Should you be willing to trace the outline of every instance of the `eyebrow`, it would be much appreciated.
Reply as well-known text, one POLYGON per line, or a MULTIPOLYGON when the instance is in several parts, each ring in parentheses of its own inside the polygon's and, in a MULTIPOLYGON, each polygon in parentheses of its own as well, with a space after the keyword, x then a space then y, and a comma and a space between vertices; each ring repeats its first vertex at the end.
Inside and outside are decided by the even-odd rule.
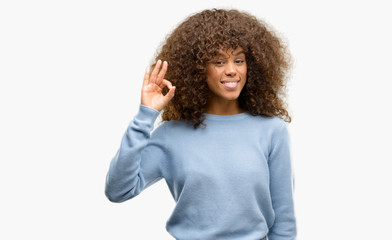
MULTIPOLYGON (((241 54, 245 54, 245 52, 246 51, 243 50, 239 51, 240 52, 234 54, 233 52, 231 53, 235 56, 237 56, 241 54)), ((225 57, 226 55, 222 53, 218 53, 217 56, 220 56, 225 57)))
POLYGON ((239 52, 235 54, 233 53, 234 56, 237 56, 241 54, 245 54, 245 52, 246 51, 243 50, 239 51, 239 52))

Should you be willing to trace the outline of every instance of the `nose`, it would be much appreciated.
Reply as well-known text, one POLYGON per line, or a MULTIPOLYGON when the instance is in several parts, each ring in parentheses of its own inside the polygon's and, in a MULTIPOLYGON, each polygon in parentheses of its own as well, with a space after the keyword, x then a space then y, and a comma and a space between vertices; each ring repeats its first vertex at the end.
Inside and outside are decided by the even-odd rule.
POLYGON ((236 75, 236 71, 235 66, 233 63, 229 62, 226 66, 225 70, 225 74, 228 76, 234 76, 236 75))

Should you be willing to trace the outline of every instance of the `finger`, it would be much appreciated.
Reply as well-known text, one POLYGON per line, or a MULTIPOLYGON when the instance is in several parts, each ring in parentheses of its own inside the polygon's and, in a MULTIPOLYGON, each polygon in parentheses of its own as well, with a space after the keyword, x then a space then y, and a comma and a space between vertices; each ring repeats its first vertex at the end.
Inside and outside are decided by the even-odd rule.
POLYGON ((167 71, 168 64, 165 60, 162 65, 162 67, 160 71, 159 72, 156 83, 158 85, 160 85, 163 80, 165 75, 167 71))
POLYGON ((169 91, 165 96, 165 98, 164 96, 166 102, 170 101, 170 99, 174 97, 174 93, 176 88, 174 88, 176 87, 171 85, 173 84, 169 81, 165 79, 164 79, 161 84, 162 88, 166 86, 169 90, 169 91))
POLYGON ((150 67, 147 67, 145 72, 143 84, 145 86, 149 84, 150 72, 150 67))
POLYGON ((151 74, 150 79, 150 83, 155 83, 157 79, 158 73, 161 66, 161 60, 158 60, 151 74))
POLYGON ((174 86, 170 88, 169 87, 169 91, 164 97, 166 102, 168 102, 174 97, 175 93, 175 91, 176 87, 174 86))
POLYGON ((169 81, 165 79, 163 79, 163 80, 159 86, 162 90, 165 86, 169 88, 169 89, 172 88, 172 83, 169 81))

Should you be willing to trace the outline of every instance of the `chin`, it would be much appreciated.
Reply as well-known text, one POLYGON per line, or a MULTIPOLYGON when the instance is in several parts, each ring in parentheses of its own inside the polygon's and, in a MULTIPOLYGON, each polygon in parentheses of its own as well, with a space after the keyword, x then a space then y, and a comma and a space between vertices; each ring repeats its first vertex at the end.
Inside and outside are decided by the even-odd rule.
POLYGON ((238 100, 240 94, 235 94, 237 95, 222 96, 222 98, 229 101, 238 100))

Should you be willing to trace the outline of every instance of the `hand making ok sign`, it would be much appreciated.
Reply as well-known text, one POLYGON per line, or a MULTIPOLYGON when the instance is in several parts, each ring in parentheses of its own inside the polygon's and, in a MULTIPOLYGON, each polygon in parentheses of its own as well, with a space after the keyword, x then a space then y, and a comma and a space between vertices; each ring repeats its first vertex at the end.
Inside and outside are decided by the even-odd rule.
POLYGON ((162 65, 162 60, 158 60, 151 74, 150 75, 150 70, 149 66, 146 70, 143 83, 141 98, 141 104, 148 107, 152 108, 160 112, 174 96, 175 88, 168 80, 164 79, 167 70, 168 64, 165 60, 162 65), (166 95, 163 95, 162 91, 165 86, 170 90, 166 95))

